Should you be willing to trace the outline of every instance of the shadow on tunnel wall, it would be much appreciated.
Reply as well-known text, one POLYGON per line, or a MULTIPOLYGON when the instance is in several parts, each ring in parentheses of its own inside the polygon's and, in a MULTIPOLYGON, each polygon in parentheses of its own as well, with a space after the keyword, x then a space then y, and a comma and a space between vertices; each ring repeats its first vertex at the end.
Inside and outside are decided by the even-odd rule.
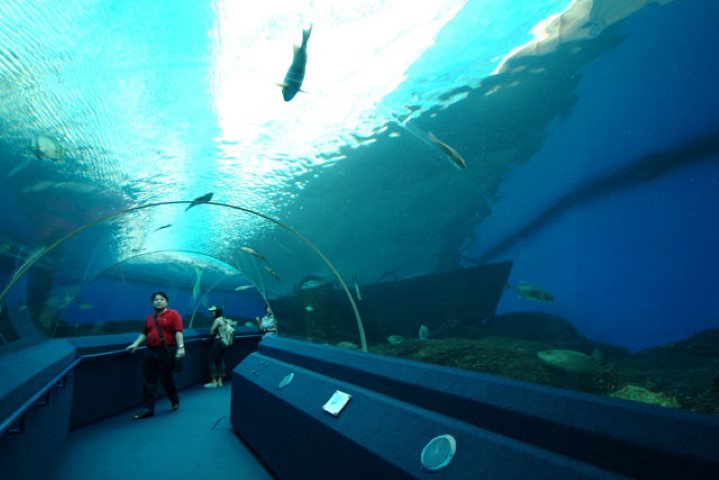
MULTIPOLYGON (((472 268, 393 281, 386 281, 356 288, 362 298, 357 302, 365 327, 368 343, 385 343, 390 335, 400 335, 410 338, 418 338, 420 328, 424 325, 435 339, 462 330, 463 325, 489 323, 493 319, 498 302, 504 291, 512 266, 512 262, 501 262, 472 268)), ((310 288, 298 289, 291 295, 271 301, 272 306, 279 321, 281 335, 334 344, 345 342, 358 343, 357 331, 352 311, 343 292, 326 283, 317 282, 310 288)))

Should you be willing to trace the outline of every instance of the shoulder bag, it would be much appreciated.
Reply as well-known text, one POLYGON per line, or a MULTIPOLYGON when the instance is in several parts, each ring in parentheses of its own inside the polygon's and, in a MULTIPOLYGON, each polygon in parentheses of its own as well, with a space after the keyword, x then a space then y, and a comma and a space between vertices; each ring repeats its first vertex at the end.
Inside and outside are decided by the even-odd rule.
POLYGON ((169 360, 169 366, 176 372, 180 372, 182 369, 182 358, 176 356, 176 349, 171 348, 167 345, 159 323, 157 313, 154 313, 154 320, 155 324, 161 343, 165 350, 169 360))

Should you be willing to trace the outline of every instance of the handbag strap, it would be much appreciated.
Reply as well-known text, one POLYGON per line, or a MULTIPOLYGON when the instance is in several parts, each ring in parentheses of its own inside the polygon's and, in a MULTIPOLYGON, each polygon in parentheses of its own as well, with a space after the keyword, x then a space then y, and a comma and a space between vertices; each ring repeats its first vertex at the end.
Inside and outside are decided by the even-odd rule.
POLYGON ((156 328, 158 332, 159 337, 163 347, 167 347, 166 340, 165 342, 164 336, 158 321, 158 316, 156 312, 155 312, 154 316, 154 320, 156 328))

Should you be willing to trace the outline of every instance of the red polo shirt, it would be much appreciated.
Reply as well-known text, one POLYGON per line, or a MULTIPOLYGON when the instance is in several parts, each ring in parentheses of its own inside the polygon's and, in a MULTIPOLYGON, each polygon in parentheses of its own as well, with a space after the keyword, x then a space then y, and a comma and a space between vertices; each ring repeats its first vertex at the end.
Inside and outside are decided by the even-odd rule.
MULTIPOLYGON (((168 309, 163 313, 158 315, 158 321, 167 345, 176 345, 175 333, 179 331, 183 331, 182 318, 176 310, 168 309)), ((148 315, 142 332, 146 337, 146 343, 148 347, 161 347, 162 343, 158 334, 154 319, 154 313, 148 315)))

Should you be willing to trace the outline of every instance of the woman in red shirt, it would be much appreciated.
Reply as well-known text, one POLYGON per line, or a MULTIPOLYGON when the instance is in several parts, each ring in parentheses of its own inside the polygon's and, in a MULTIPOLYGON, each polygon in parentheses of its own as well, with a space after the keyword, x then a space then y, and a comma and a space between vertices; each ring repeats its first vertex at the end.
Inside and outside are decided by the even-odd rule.
POLYGON ((142 419, 154 416, 154 405, 158 379, 162 384, 175 411, 179 408, 179 398, 173 375, 174 357, 181 358, 185 355, 183 336, 182 318, 177 311, 168 308, 168 296, 163 292, 159 291, 150 296, 155 311, 147 316, 142 332, 133 343, 129 345, 126 349, 133 353, 143 342, 147 343, 143 364, 144 381, 143 386, 143 408, 132 419, 142 419))

